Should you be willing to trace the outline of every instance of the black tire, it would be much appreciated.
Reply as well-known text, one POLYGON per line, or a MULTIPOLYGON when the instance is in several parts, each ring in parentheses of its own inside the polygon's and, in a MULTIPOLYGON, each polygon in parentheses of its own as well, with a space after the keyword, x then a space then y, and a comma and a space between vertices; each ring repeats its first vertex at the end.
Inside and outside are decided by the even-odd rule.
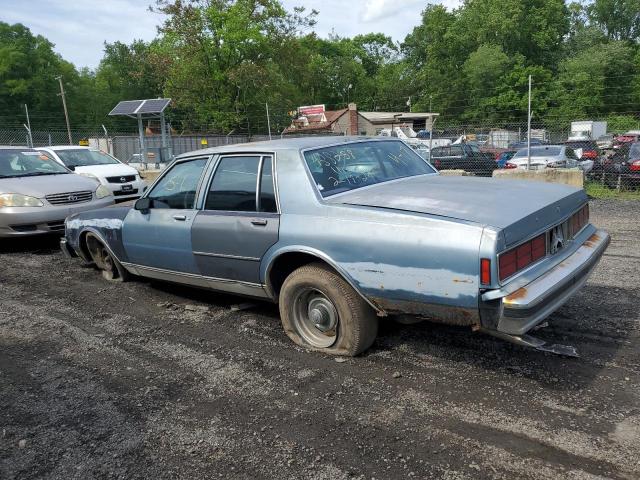
POLYGON ((85 243, 88 252, 96 267, 101 271, 103 278, 110 281, 119 282, 123 282, 129 280, 129 274, 127 271, 110 252, 99 238, 92 233, 87 233, 85 237, 85 243))
POLYGON ((279 298, 279 307, 283 327, 287 335, 297 344, 306 348, 334 355, 355 356, 369 348, 374 342, 378 328, 378 319, 373 309, 343 278, 325 264, 319 263, 312 263, 301 267, 290 274, 283 283, 279 298))

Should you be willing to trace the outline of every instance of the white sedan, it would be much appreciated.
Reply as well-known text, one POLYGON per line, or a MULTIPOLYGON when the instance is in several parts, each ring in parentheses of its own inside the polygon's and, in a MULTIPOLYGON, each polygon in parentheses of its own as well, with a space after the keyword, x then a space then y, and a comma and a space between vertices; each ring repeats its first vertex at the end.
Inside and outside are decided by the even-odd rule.
POLYGON ((38 148, 38 150, 45 153, 58 162, 78 174, 94 179, 109 189, 117 200, 127 200, 139 198, 147 189, 147 184, 136 169, 123 163, 114 157, 102 151, 88 147, 70 146, 53 146, 38 148))
MULTIPOLYGON (((579 168, 586 173, 593 168, 593 160, 587 160, 581 161, 573 149, 564 145, 537 145, 531 147, 531 155, 530 169, 537 170, 549 168, 579 168)), ((527 169, 528 165, 528 152, 526 147, 520 149, 516 153, 506 164, 506 168, 512 168, 527 169)))

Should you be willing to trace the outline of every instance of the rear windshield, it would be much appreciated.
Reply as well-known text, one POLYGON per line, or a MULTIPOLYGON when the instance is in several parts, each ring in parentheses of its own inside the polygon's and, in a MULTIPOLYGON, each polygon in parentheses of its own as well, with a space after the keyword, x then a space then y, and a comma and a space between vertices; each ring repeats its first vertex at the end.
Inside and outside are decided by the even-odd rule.
MULTIPOLYGON (((560 155, 562 147, 554 146, 547 146, 543 147, 531 147, 531 157, 539 157, 556 156, 560 155)), ((524 157, 528 157, 527 148, 522 148, 515 154, 513 158, 524 157)))
POLYGON ((55 152, 67 167, 77 167, 110 164, 118 164, 119 161, 107 154, 103 152, 96 150, 81 149, 73 150, 56 150, 55 152))
POLYGON ((376 141, 343 144, 304 152, 304 157, 317 187, 323 197, 329 196, 362 187, 405 177, 437 173, 422 157, 401 141, 376 141))
POLYGON ((0 150, 0 178, 4 178, 47 175, 66 174, 71 173, 57 162, 45 154, 35 151, 23 150, 0 150))
POLYGON ((640 143, 633 143, 629 148, 629 158, 633 160, 640 159, 640 143))

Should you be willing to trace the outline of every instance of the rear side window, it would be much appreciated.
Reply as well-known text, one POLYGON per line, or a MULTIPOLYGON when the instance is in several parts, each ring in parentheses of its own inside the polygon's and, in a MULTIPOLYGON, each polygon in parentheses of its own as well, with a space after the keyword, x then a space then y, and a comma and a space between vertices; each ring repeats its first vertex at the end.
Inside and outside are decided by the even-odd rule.
POLYGON ((248 212, 268 212, 273 213, 277 212, 272 161, 272 157, 268 156, 261 157, 262 156, 234 156, 221 158, 215 172, 205 203, 205 210, 248 212), (259 168, 262 159, 262 169, 259 168), (260 190, 259 196, 255 193, 260 190))
POLYGON ((235 156, 221 158, 213 178, 205 204, 205 209, 210 210, 256 212, 256 195, 258 172, 260 156, 235 156))

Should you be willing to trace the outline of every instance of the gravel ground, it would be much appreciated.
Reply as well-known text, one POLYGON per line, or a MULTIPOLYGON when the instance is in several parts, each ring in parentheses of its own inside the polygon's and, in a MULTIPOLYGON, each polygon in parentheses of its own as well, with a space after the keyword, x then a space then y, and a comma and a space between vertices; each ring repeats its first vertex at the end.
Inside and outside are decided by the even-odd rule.
POLYGON ((3 243, 0 247, 0 479, 29 478, 302 478, 306 479, 387 478, 550 478, 640 478, 640 371, 638 289, 640 282, 640 202, 594 201, 591 221, 611 232, 614 241, 586 287, 552 317, 540 336, 577 347, 583 357, 570 359, 525 349, 461 329, 425 323, 409 326, 384 323, 374 347, 360 358, 340 359, 305 352, 292 344, 281 330, 276 306, 259 303, 246 311, 233 308, 246 300, 137 279, 125 284, 108 284, 93 270, 63 257, 57 250, 57 238, 3 243))

